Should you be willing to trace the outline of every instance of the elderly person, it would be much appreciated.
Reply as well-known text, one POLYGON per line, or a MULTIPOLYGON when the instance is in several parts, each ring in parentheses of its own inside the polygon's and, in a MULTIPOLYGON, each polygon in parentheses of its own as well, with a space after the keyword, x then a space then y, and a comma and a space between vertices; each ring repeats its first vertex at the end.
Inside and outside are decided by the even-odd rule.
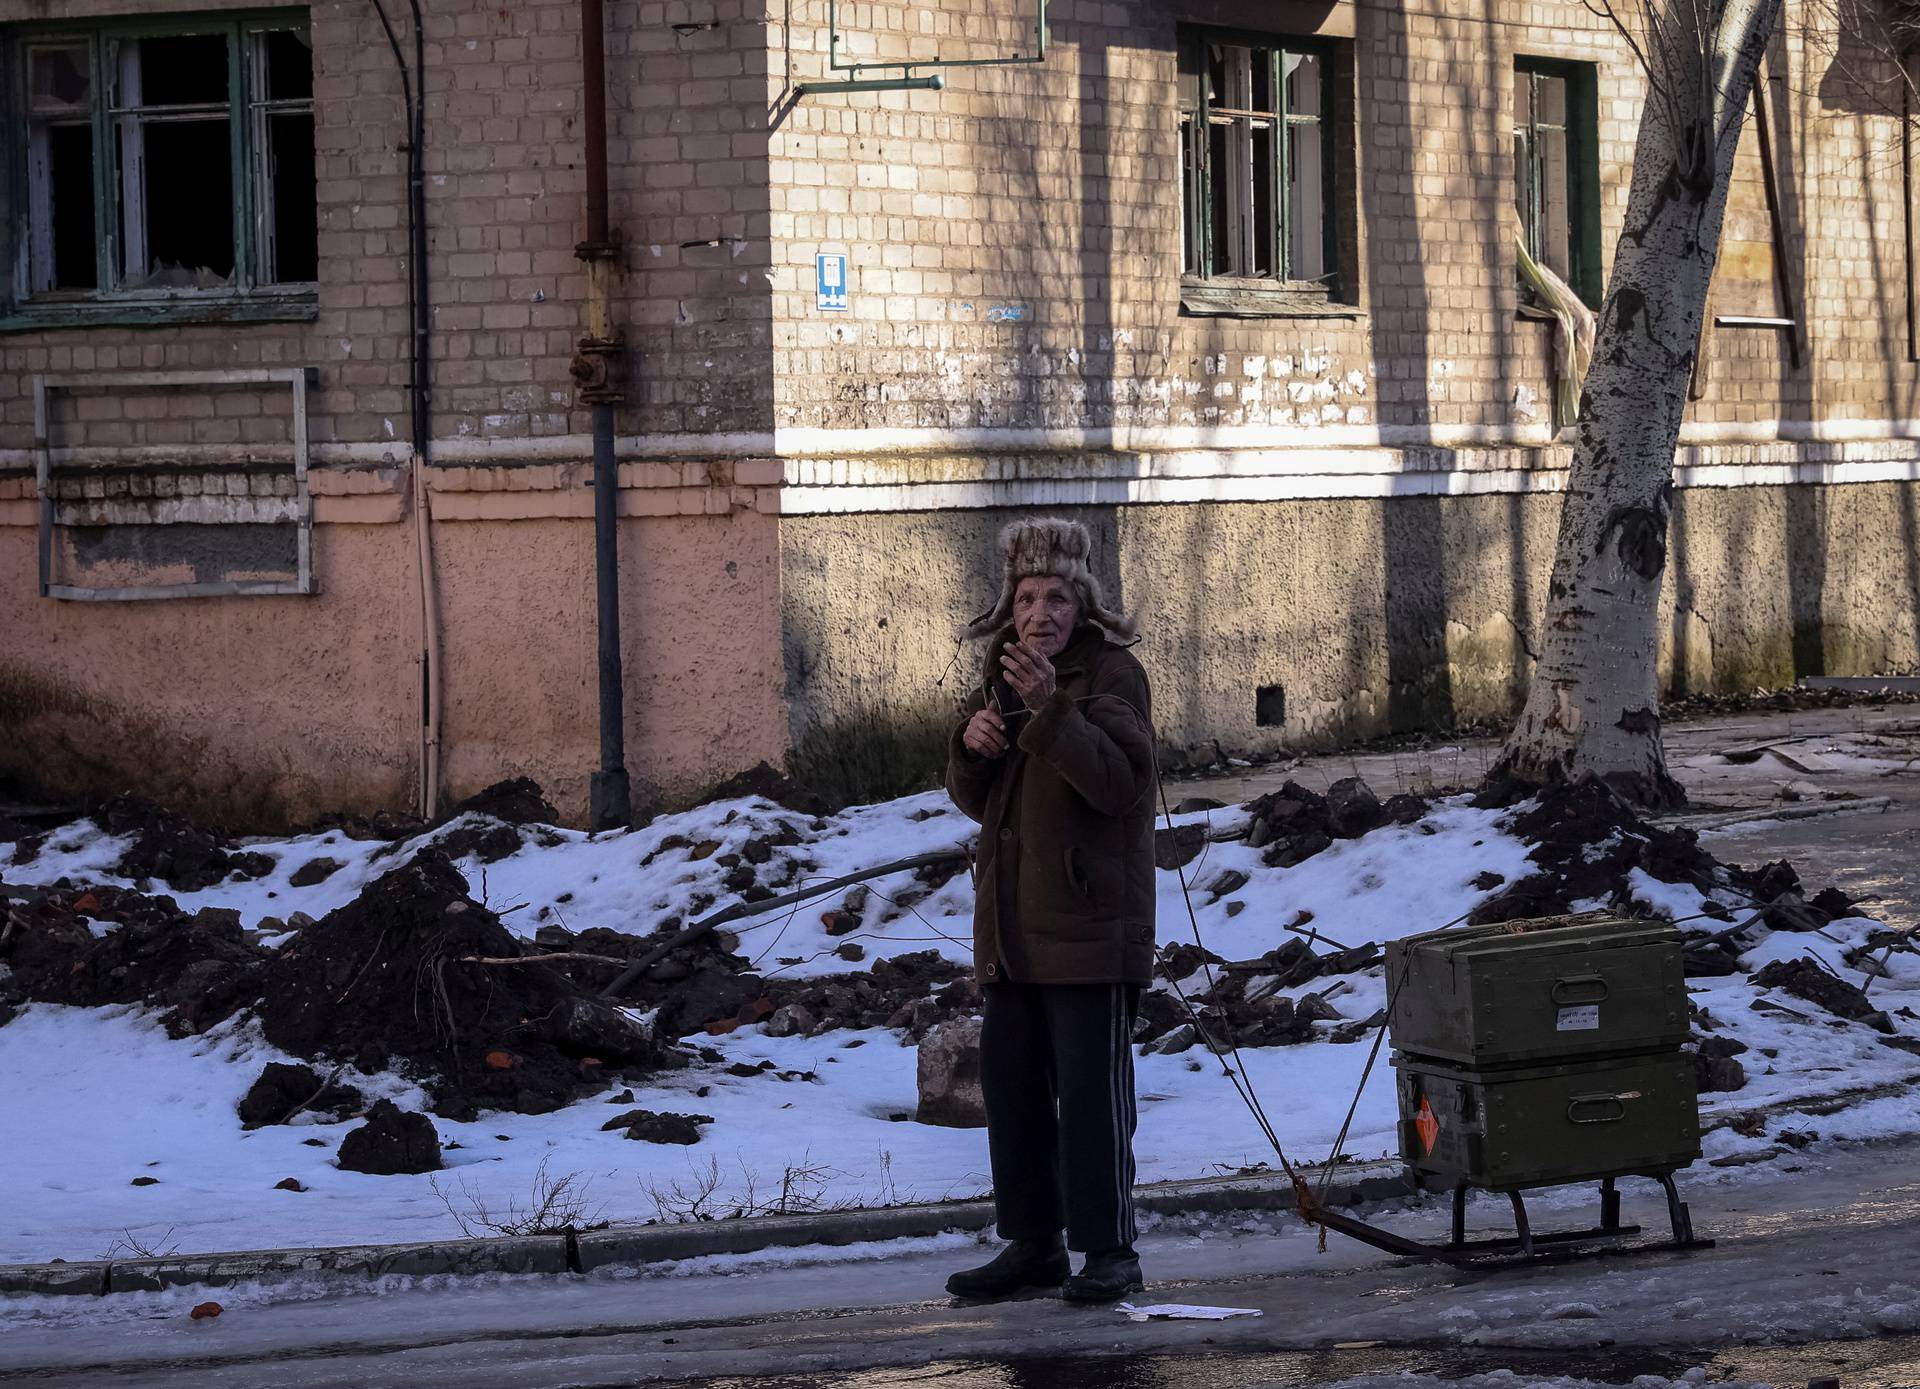
POLYGON ((1142 1288, 1132 1196, 1135 1095, 1130 1043, 1140 992, 1151 980, 1155 900, 1152 806, 1156 775, 1147 678, 1140 664, 1116 639, 1132 635, 1133 623, 1106 608, 1088 564, 1089 534, 1079 523, 1049 519, 1013 523, 999 537, 1005 577, 998 604, 972 628, 991 638, 982 675, 950 740, 946 786, 957 806, 981 825, 976 869, 975 968, 984 996, 981 1066, 999 1235, 1009 1243, 990 1263, 951 1276, 948 1291, 969 1298, 1005 1297, 1025 1289, 1059 1287, 1069 1300, 1106 1302, 1142 1288), (1071 1275, 1067 1248, 1087 1255, 1080 1273, 1071 1275))

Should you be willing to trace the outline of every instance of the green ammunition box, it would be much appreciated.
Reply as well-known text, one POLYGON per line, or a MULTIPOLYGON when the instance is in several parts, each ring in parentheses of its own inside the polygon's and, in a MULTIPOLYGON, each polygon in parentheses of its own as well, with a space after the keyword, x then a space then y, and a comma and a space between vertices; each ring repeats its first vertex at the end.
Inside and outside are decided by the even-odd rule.
POLYGON ((1479 1072, 1397 1054, 1401 1153, 1418 1183, 1427 1190, 1450 1190, 1462 1183, 1496 1191, 1676 1170, 1701 1156, 1693 1057, 1685 1052, 1642 1057, 1479 1072))
POLYGON ((1568 917, 1441 930, 1390 943, 1386 954, 1392 1043, 1400 1053, 1470 1067, 1513 1066, 1635 1054, 1674 1048, 1689 1040, 1689 1012, 1683 972, 1681 934, 1668 923, 1619 919, 1603 912, 1568 917))

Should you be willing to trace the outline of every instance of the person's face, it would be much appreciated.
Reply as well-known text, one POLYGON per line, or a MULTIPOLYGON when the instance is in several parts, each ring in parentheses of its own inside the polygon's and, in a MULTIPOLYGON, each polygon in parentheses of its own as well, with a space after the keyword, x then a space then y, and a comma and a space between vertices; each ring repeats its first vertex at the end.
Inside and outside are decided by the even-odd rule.
POLYGON ((1071 585, 1064 579, 1054 576, 1032 576, 1020 580, 1016 588, 1013 606, 1013 620, 1016 634, 1020 640, 1049 659, 1059 654, 1069 643, 1078 614, 1078 604, 1071 585))

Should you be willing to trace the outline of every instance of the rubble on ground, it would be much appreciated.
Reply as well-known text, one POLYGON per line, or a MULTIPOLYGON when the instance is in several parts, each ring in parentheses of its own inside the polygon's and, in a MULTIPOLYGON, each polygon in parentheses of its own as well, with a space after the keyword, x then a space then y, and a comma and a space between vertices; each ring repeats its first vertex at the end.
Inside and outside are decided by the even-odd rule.
POLYGON ((256 879, 272 871, 275 862, 269 855, 238 849, 222 830, 198 827, 167 810, 137 796, 123 795, 107 803, 92 817, 108 834, 132 837, 114 870, 140 887, 156 880, 179 892, 198 892, 233 877, 256 879))
POLYGON ((1661 714, 1664 721, 1765 712, 1802 712, 1832 708, 1879 707, 1920 703, 1920 693, 1884 689, 1814 688, 1796 686, 1780 690, 1757 690, 1736 694, 1696 693, 1661 699, 1661 714))
POLYGON ((286 1123, 301 1112, 337 1120, 349 1117, 367 1108, 364 1095, 356 1088, 321 1075, 309 1066, 277 1062, 268 1063, 236 1107, 244 1127, 253 1128, 286 1123))
MULTIPOLYGON (((0 891, 9 926, 0 947, 0 1025, 30 999, 86 1006, 139 1003, 160 1009, 172 1036, 194 1035, 247 1012, 273 1045, 316 1066, 270 1064, 239 1107, 247 1125, 281 1123, 298 1111, 330 1122, 363 1112, 366 1097, 329 1079, 347 1066, 367 1075, 393 1069, 421 1080, 436 1114, 458 1120, 495 1108, 540 1115, 607 1088, 610 1080, 690 1064, 700 1039, 754 1026, 776 1039, 884 1027, 908 1045, 928 1043, 977 1016, 982 998, 969 967, 930 949, 868 962, 857 935, 912 910, 965 867, 959 860, 924 869, 888 897, 863 884, 806 905, 851 971, 798 977, 786 972, 804 958, 741 954, 738 937, 719 929, 675 946, 609 1002, 599 997, 628 966, 730 900, 765 901, 818 869, 799 849, 825 828, 818 800, 764 766, 715 791, 777 801, 745 840, 665 835, 641 862, 686 863, 685 894, 646 930, 572 929, 542 912, 532 942, 512 934, 471 892, 454 858, 490 863, 559 840, 541 788, 525 778, 499 783, 452 807, 429 841, 396 838, 425 827, 400 817, 332 822, 342 833, 413 853, 319 921, 294 910, 244 932, 237 912, 211 908, 190 915, 157 891, 76 885, 0 891)), ((1602 903, 1623 914, 1645 914, 1632 895, 1635 872, 1700 892, 1703 921, 1688 923, 1684 962, 1690 979, 1743 974, 1742 956, 1770 931, 1811 932, 1854 913, 1854 903, 1831 888, 1809 896, 1789 863, 1748 870, 1717 862, 1688 830, 1654 826, 1598 779, 1535 792, 1488 786, 1477 803, 1512 806, 1509 832, 1528 843, 1534 871, 1510 882, 1488 871, 1473 886, 1491 894, 1467 918, 1478 924, 1565 913, 1602 903)), ((1381 947, 1369 941, 1347 949, 1317 934, 1304 910, 1284 925, 1297 937, 1253 959, 1230 960, 1186 940, 1160 947, 1154 986, 1142 994, 1134 1041, 1152 1053, 1175 1054, 1212 1042, 1259 1047, 1368 1040, 1381 1022, 1377 992, 1356 994, 1353 980, 1379 967, 1381 947)), ((1388 826, 1419 826, 1434 798, 1404 794, 1381 797, 1358 776, 1316 792, 1290 780, 1217 828, 1198 822, 1155 831, 1159 866, 1187 870, 1213 841, 1243 839, 1267 870, 1283 870, 1388 826)), ((101 827, 129 837, 114 872, 179 891, 268 872, 274 859, 128 796, 102 810, 101 827)), ((1754 983, 1887 1033, 1893 1026, 1860 990, 1806 960, 1763 968, 1754 983)), ((1703 1090, 1738 1089, 1746 1080, 1737 1039, 1707 1036, 1694 1050, 1703 1090)), ((1221 903, 1232 916, 1257 870, 1251 865, 1197 871, 1188 882, 1197 907, 1221 903)), ((633 1112, 621 1127, 648 1142, 696 1142, 702 1116, 633 1112)), ((290 866, 294 884, 327 882, 343 864, 320 853, 290 866)), ((1850 965, 1901 940, 1883 932, 1847 953, 1850 965)), ((1181 803, 1188 816, 1228 808, 1195 798, 1181 803)), ((21 837, 14 856, 36 852, 33 835, 21 837)))
POLYGON ((345 1134, 335 1159, 342 1169, 377 1175, 418 1174, 442 1169, 441 1144, 430 1120, 424 1115, 400 1110, 391 1100, 378 1100, 363 1124, 345 1134))
POLYGON ((987 1125, 980 1064, 981 1020, 969 1017, 935 1025, 919 1043, 916 1064, 917 1103, 915 1117, 919 1123, 958 1128, 979 1128, 987 1125))
POLYGON ((621 1131, 626 1139, 660 1144, 693 1145, 700 1141, 700 1127, 715 1122, 712 1116, 633 1109, 601 1124, 602 1132, 621 1131))
POLYGON ((1753 976, 1753 983, 1762 988, 1779 988, 1796 997, 1815 1004, 1837 1017, 1863 1023, 1884 1034, 1892 1034, 1895 1030, 1888 1013, 1875 1007, 1863 990, 1806 958, 1771 962, 1753 976))
POLYGON ((163 1012, 163 1025, 175 1038, 199 1033, 231 1016, 258 996, 260 973, 269 955, 242 930, 237 912, 212 907, 187 915, 170 899, 107 886, 42 891, 8 909, 8 977, 0 983, 0 1021, 22 1002, 40 1001, 86 1007, 144 1002, 163 1012))
MULTIPOLYGON (((1656 826, 1598 777, 1589 777, 1529 794, 1509 825, 1510 832, 1533 847, 1529 855, 1540 871, 1513 882, 1481 903, 1467 918, 1474 925, 1566 914, 1599 903, 1626 916, 1646 914, 1635 902, 1630 877, 1636 869, 1663 883, 1689 885, 1703 895, 1701 914, 1729 923, 1721 938, 1688 944, 1689 977, 1731 973, 1737 969, 1737 951, 1718 948, 1738 943, 1759 926, 1778 931, 1812 931, 1853 913, 1853 902, 1829 887, 1808 901, 1790 864, 1769 864, 1753 871, 1722 864, 1702 848, 1693 829, 1656 826), (1735 897, 1741 905, 1730 907, 1715 895, 1735 897)), ((1495 785, 1483 792, 1477 804, 1510 804, 1519 787, 1495 785)))

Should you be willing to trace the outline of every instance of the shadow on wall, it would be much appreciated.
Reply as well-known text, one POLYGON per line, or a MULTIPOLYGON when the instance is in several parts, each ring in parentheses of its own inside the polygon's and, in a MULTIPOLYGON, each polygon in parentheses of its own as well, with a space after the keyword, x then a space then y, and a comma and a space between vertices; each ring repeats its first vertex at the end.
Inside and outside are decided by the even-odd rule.
MULTIPOLYGON (((1394 371, 1377 373, 1379 423, 1424 426, 1433 422, 1431 336, 1433 330, 1426 245, 1421 235, 1420 201, 1416 195, 1420 129, 1413 119, 1413 93, 1403 90, 1399 102, 1361 101, 1355 107, 1363 163, 1358 216, 1365 230, 1365 292, 1372 319, 1375 360, 1393 364, 1394 371)), ((1396 730, 1452 721, 1452 702, 1445 647, 1445 529, 1440 507, 1433 498, 1388 500, 1383 509, 1383 564, 1389 729, 1396 730)), ((1409 13, 1401 2, 1358 8, 1355 48, 1406 73, 1413 41, 1409 13)))
MULTIPOLYGON (((777 112, 741 105, 726 83, 699 81, 737 55, 768 52, 770 10, 764 6, 719 23, 693 21, 675 9, 620 0, 608 9, 607 50, 612 222, 625 241, 627 264, 618 305, 630 350, 627 399, 616 411, 616 434, 772 434, 775 424, 772 192, 766 175, 777 112), (694 90, 704 91, 705 109, 686 105, 694 90)), ((761 631, 778 579, 773 523, 735 505, 735 512, 669 524, 627 523, 621 538, 622 673, 628 762, 636 807, 671 806, 778 747, 780 678, 772 631, 761 631), (725 689, 732 707, 715 709, 698 692, 725 689), (714 630, 734 632, 740 640, 708 641, 714 630)), ((580 668, 591 709, 594 684, 591 581, 585 591, 587 658, 580 668)), ((580 772, 592 765, 592 724, 582 728, 580 772)), ((573 786, 549 787, 558 801, 576 794, 573 786)))
MULTIPOLYGON (((986 642, 961 638, 964 625, 992 607, 1003 578, 996 537, 1007 522, 1039 513, 1001 509, 988 511, 909 513, 788 518, 782 528, 784 646, 792 741, 788 770, 796 780, 835 802, 868 801, 938 785, 944 774, 946 740, 966 696, 981 677, 986 642)), ((1120 602, 1117 521, 1113 508, 1046 508, 1046 512, 1085 523, 1093 537, 1095 571, 1110 601, 1120 602)))
POLYGON ((46 672, 11 663, 0 666, 0 774, 0 798, 10 795, 41 803, 94 805, 126 792, 148 796, 203 824, 220 824, 237 833, 279 833, 348 805, 406 805, 412 768, 389 765, 371 774, 351 757, 321 755, 294 762, 264 746, 237 746, 222 726, 190 727, 86 692, 46 672), (98 733, 102 728, 115 730, 112 744, 103 744, 98 733), (129 748, 141 750, 137 765, 126 756, 129 748))

